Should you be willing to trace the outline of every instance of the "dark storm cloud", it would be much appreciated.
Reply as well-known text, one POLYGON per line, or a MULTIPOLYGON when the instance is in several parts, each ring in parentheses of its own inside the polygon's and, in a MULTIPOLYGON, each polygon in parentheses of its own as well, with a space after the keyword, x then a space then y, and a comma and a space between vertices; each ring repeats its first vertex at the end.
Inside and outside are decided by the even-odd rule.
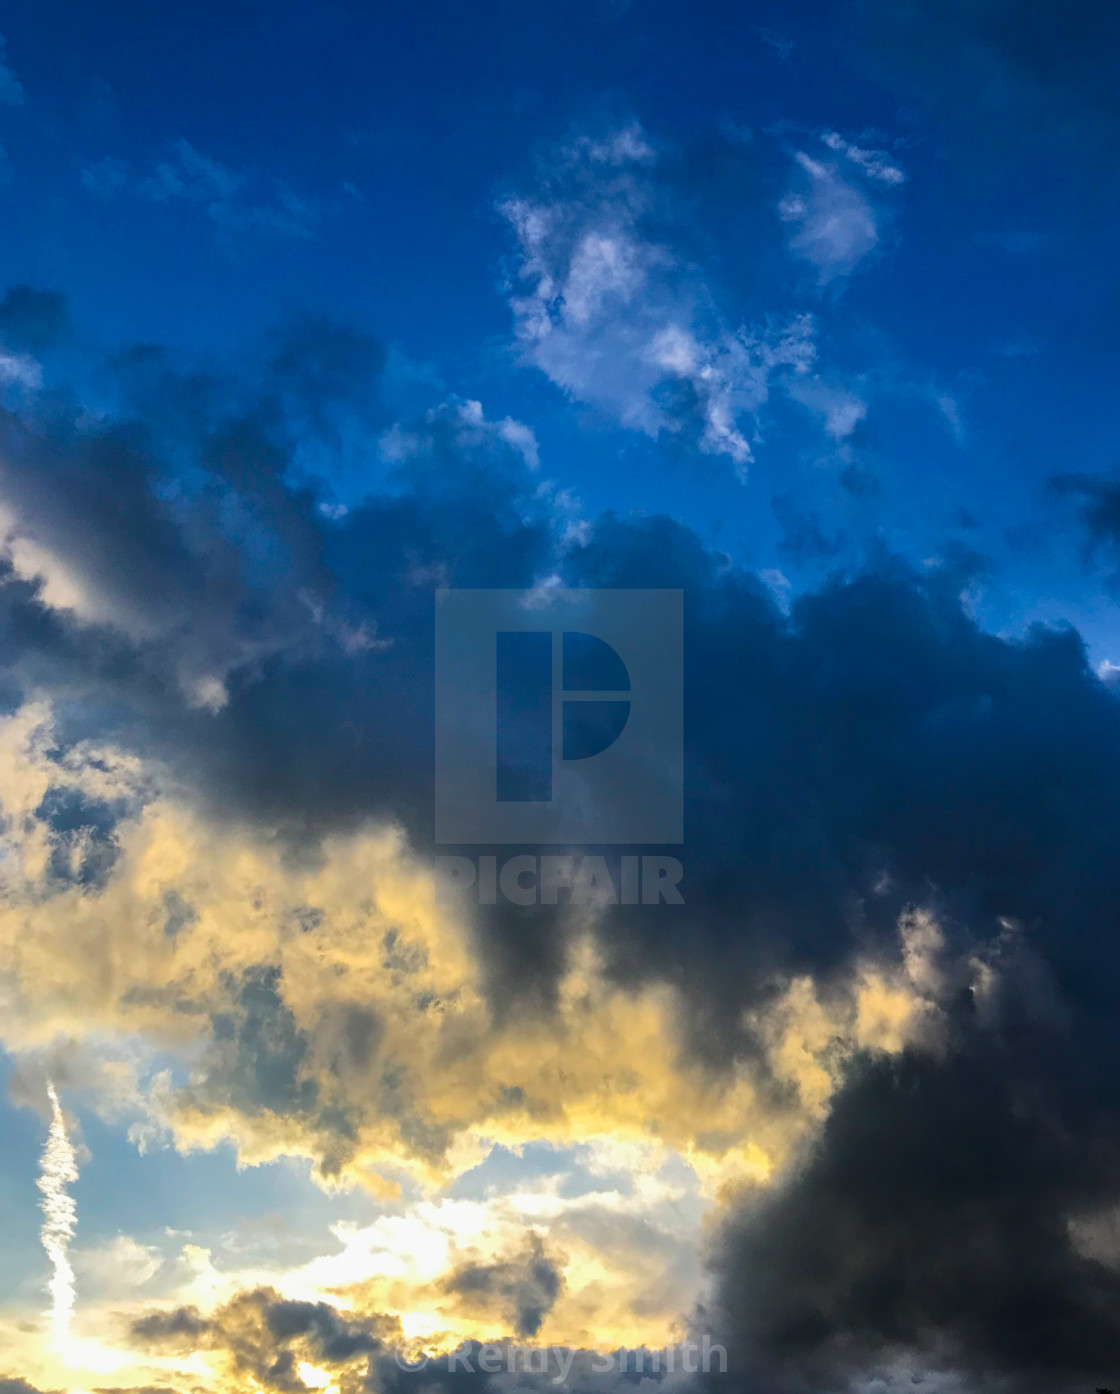
MULTIPOLYGON (((323 827, 382 811, 415 825, 429 814, 418 781, 430 760, 430 616, 434 583, 528 585, 547 554, 550 526, 546 509, 527 515, 538 481, 526 473, 514 448, 469 427, 454 406, 434 411, 409 437, 408 456, 371 481, 381 492, 336 518, 329 482, 293 483, 300 449, 321 445, 320 469, 350 398, 376 395, 381 352, 365 338, 303 320, 273 348, 263 380, 246 384, 178 371, 160 350, 134 351, 114 363, 125 416, 88 430, 55 402, 28 419, 7 413, 0 423, 2 496, 40 560, 18 576, 9 561, 0 603, 9 685, 80 693, 81 703, 65 709, 75 736, 86 722, 123 723, 131 739, 186 769, 199 768, 213 793, 276 823, 323 827), (81 595, 77 613, 66 604, 69 590, 81 595)), ((375 439, 367 434, 363 452, 371 472, 377 469, 375 439)))
POLYGON ((444 1290, 460 1298, 467 1310, 479 1311, 501 1320, 513 1320, 515 1335, 525 1338, 535 1336, 560 1293, 563 1283, 562 1268, 547 1255, 540 1237, 533 1235, 525 1252, 511 1259, 490 1263, 467 1263, 459 1266, 443 1282, 444 1290))
POLYGON ((1089 670, 1075 632, 1039 630, 1018 644, 983 633, 961 607, 954 580, 936 573, 920 577, 891 560, 800 599, 787 622, 753 578, 728 568, 683 529, 663 518, 632 522, 602 519, 590 541, 571 558, 571 578, 587 585, 677 585, 685 586, 689 788, 686 792, 688 871, 700 904, 665 915, 657 941, 642 949, 660 957, 697 944, 729 954, 748 982, 765 966, 824 964, 894 921, 902 904, 934 887, 953 901, 963 920, 992 924, 999 914, 1063 924, 1072 912, 1066 875, 1074 864, 1086 872, 1074 905, 1088 897, 1102 910, 1117 887, 1110 849, 1117 829, 1116 782, 1120 772, 1120 712, 1089 670))
POLYGON ((203 1318, 195 1308, 180 1308, 169 1312, 156 1312, 136 1320, 132 1327, 133 1334, 142 1342, 155 1346, 197 1342, 212 1330, 215 1324, 211 1319, 203 1318))
POLYGON ((1088 560, 1093 564, 1104 563, 1111 571, 1111 583, 1114 587, 1120 580, 1120 480, 1070 473, 1057 476, 1051 481, 1051 488, 1058 497, 1067 497, 1076 501, 1078 517, 1084 533, 1088 560))
MULTIPOLYGON (((916 1363, 1060 1382, 1097 1374, 1120 1344, 1116 1263, 1088 1255, 1084 1235, 1120 1198, 1120 1039, 1115 1018, 1120 860, 1120 706, 1090 671, 1077 633, 1040 629, 1014 643, 983 632, 961 603, 959 567, 914 571, 885 556, 802 597, 786 618, 759 582, 670 518, 603 516, 562 543, 570 519, 499 425, 454 402, 388 430, 389 415, 354 403, 376 393, 381 357, 369 342, 305 322, 253 382, 182 373, 151 352, 119 365, 132 415, 122 424, 87 424, 54 402, 4 424, 3 497, 49 564, 13 552, 0 603, 8 701, 35 690, 57 697, 63 742, 96 730, 161 759, 221 815, 253 818, 313 856, 316 835, 384 814, 400 820, 422 853, 431 850, 432 586, 523 586, 556 573, 570 586, 682 587, 686 597, 687 789, 684 906, 612 910, 600 934, 610 973, 623 984, 665 978, 685 993, 691 1047, 715 1069, 760 1055, 744 1015, 793 972, 838 975, 859 951, 892 954, 905 906, 932 905, 942 922, 954 975, 941 1055, 912 1051, 894 1065, 856 1061, 815 1153, 789 1181, 740 1209, 718 1246, 719 1313, 740 1360, 774 1388, 836 1384, 904 1353, 916 1363), (332 490, 331 453, 358 419, 366 423, 366 493, 343 510, 332 490), (67 577, 80 579, 92 613, 75 614, 61 602, 67 577)), ((277 975, 260 969, 234 984, 215 1033, 226 1082, 251 1106, 304 1115, 317 1106, 300 1075, 305 1046, 277 975)), ((508 907, 479 920, 477 944, 503 1010, 547 1010, 569 930, 566 909, 508 907)), ((296 1339, 327 1349, 327 1319, 258 1295, 223 1321, 220 1337, 265 1387, 292 1388, 296 1339)), ((552 1268, 462 1270, 454 1280, 503 1302, 526 1334, 554 1296, 552 1268)), ((219 1340, 211 1322, 188 1312, 136 1329, 152 1342, 219 1340)), ((344 1047, 360 1059, 378 1024, 355 1020, 344 1047)), ((50 807, 59 831, 104 812, 50 807)))
POLYGON ((745 1367, 769 1371, 777 1387, 812 1388, 843 1378, 854 1385, 898 1354, 912 1363, 1013 1378, 1019 1390, 1088 1387, 1114 1374, 1120 1339, 1120 1270, 1086 1255, 1071 1234, 1069 1219, 1097 1215, 1116 1201, 1115 1051, 1105 1015, 1091 1012, 1075 1031, 1042 967, 1021 947, 1009 947, 998 1003, 963 995, 954 1014, 954 1042, 946 1060, 907 1053, 899 1062, 865 1062, 837 1101, 819 1146, 803 1172, 775 1192, 743 1206, 722 1235, 716 1259, 725 1322, 745 1367))
POLYGON ((283 1299, 273 1290, 264 1288, 242 1292, 209 1317, 202 1317, 194 1307, 151 1313, 132 1322, 131 1335, 144 1349, 184 1354, 201 1350, 227 1354, 236 1374, 251 1376, 267 1389, 294 1392, 306 1388, 297 1371, 298 1360, 322 1361, 333 1368, 358 1361, 365 1370, 369 1359, 400 1335, 396 1320, 378 1316, 352 1317, 327 1304, 283 1299))
POLYGON ((1001 986, 984 1000, 964 977, 950 993, 945 1057, 909 1054, 900 1066, 856 1064, 813 1160, 779 1191, 744 1209, 725 1237, 717 1270, 729 1341, 765 1387, 819 1388, 849 1377, 854 1386, 900 1351, 925 1364, 1060 1382, 1102 1377, 1120 1343, 1116 1267, 1083 1253, 1070 1226, 1105 1214, 1120 1201, 1120 1045, 1114 1011, 1120 890, 1120 710, 1089 669, 1077 634, 1039 629, 1019 644, 984 634, 961 607, 956 574, 917 575, 888 561, 799 600, 787 625, 749 579, 724 570, 675 524, 602 521, 571 567, 584 585, 684 584, 688 598, 688 905, 652 925, 618 911, 606 940, 617 972, 689 982, 699 1045, 714 1054, 751 1049, 735 1013, 780 969, 827 973, 856 947, 884 941, 905 903, 933 904, 959 963, 990 958, 1001 986))
POLYGON ((843 548, 843 539, 830 538, 825 532, 818 514, 813 510, 801 509, 790 495, 777 495, 771 501, 771 507, 781 532, 781 546, 783 553, 795 562, 812 562, 836 557, 843 548))
MULTIPOLYGON (((207 1318, 192 1307, 152 1313, 132 1321, 129 1334, 147 1352, 184 1355, 202 1351, 223 1355, 236 1375, 252 1377, 266 1390, 295 1394, 306 1387, 299 1374, 299 1362, 307 1361, 329 1369, 342 1394, 419 1394, 423 1391, 454 1390, 458 1394, 486 1394, 496 1373, 498 1385, 505 1384, 513 1370, 519 1388, 538 1390, 559 1388, 561 1371, 574 1372, 585 1387, 607 1390, 629 1382, 599 1361, 597 1375, 590 1367, 591 1353, 517 1346, 503 1338, 485 1347, 472 1340, 422 1361, 404 1341, 395 1318, 340 1311, 328 1303, 287 1300, 268 1288, 243 1291, 207 1318)), ((24 1388, 15 1388, 11 1394, 25 1394, 24 1388)))
MULTIPOLYGON (((284 1300, 269 1288, 241 1292, 207 1319, 191 1308, 151 1313, 132 1322, 130 1335, 148 1352, 184 1355, 202 1351, 223 1355, 235 1374, 253 1378, 263 1389, 292 1394, 305 1388, 298 1365, 305 1360, 329 1369, 341 1394, 436 1394, 444 1390, 462 1394, 485 1394, 490 1389, 515 1387, 533 1392, 575 1387, 605 1393, 651 1379, 660 1382, 666 1366, 647 1349, 619 1350, 610 1354, 559 1346, 535 1347, 529 1338, 523 1345, 503 1337, 485 1344, 472 1339, 425 1357, 403 1341, 395 1319, 340 1311, 327 1303, 284 1300)), ((25 1394, 26 1387, 17 1382, 12 1394, 25 1394)))
MULTIPOLYGON (((392 1319, 343 1313, 328 1304, 281 1300, 270 1288, 243 1292, 206 1320, 190 1309, 151 1314, 132 1323, 131 1335, 150 1352, 184 1354, 202 1351, 223 1354, 236 1374, 253 1378, 263 1389, 292 1394, 306 1388, 299 1374, 299 1364, 307 1359, 329 1369, 341 1394, 485 1394, 493 1388, 541 1391, 574 1388, 605 1393, 664 1377, 661 1362, 655 1368, 653 1353, 642 1349, 606 1353, 562 1347, 536 1347, 502 1338, 485 1344, 471 1339, 427 1358, 400 1341, 400 1331, 392 1319)), ((11 1394, 39 1394, 21 1381, 13 1381, 11 1394)))

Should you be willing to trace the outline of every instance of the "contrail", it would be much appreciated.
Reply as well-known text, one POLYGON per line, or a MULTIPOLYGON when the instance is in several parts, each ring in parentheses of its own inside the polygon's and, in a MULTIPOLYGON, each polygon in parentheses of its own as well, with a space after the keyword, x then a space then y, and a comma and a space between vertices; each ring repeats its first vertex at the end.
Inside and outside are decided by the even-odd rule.
POLYGON ((65 1355, 71 1346, 70 1327, 75 1301, 74 1274, 68 1256, 68 1248, 76 1227, 76 1204, 65 1188, 78 1179, 77 1157, 67 1133, 65 1121, 54 1084, 48 1080, 48 1093, 52 1114, 48 1138, 42 1155, 41 1172, 36 1184, 42 1194, 41 1209, 44 1217, 40 1238, 52 1266, 52 1274, 48 1287, 51 1298, 55 1354, 65 1355))

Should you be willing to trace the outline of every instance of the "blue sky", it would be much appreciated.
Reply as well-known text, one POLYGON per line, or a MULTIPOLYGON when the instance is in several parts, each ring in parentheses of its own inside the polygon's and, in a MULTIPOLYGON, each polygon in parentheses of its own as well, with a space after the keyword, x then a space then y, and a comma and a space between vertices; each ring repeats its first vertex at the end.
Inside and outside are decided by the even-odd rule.
POLYGON ((1110 373, 1115 307, 1110 281, 1115 184, 1085 130, 1055 133, 1043 118, 1016 141, 1015 113, 975 111, 978 129, 935 120, 910 74, 892 74, 852 16, 829 8, 703 7, 689 20, 679 5, 563 7, 366 7, 240 6, 216 19, 200 8, 50 7, 12 16, 7 45, 24 99, 3 112, 9 183, 0 247, 10 278, 65 292, 81 336, 107 346, 141 340, 222 356, 243 352, 282 317, 309 307, 371 331, 448 391, 529 422, 540 439, 548 473, 595 509, 641 505, 680 514, 737 557, 800 579, 771 511, 774 496, 792 496, 834 549, 825 566, 881 541, 918 561, 956 543, 991 559, 983 604, 999 626, 1061 611, 1078 618, 1107 658, 1111 627, 1075 554, 1046 535, 1051 474, 1111 468, 1110 373), (660 442, 618 427, 616 413, 583 411, 512 349, 507 283, 518 256, 501 200, 535 191, 564 144, 637 122, 657 155, 669 235, 728 328, 797 313, 815 316, 821 380, 866 402, 867 414, 842 451, 780 399, 767 412, 747 487, 719 459, 674 458, 660 442), (842 176, 869 198, 876 245, 828 274, 794 253, 777 205, 796 182, 796 154, 837 163, 822 134, 886 151, 906 181, 877 187, 840 155, 842 176), (73 36, 60 56, 57 31, 73 36))
POLYGON ((1120 481, 1117 444, 1120 19, 1097 0, 851 0, 835 5, 618 0, 189 5, 47 1, 0 15, 0 1392, 406 1394, 422 1385, 392 1353, 533 1340, 582 1353, 575 1389, 616 1389, 584 1368, 591 1351, 714 1334, 730 1349, 736 1388, 1004 1394, 1107 1385, 1120 1341, 1120 1038, 1115 1025, 1120 757, 1120 481), (538 603, 557 587, 681 589, 686 632, 684 905, 447 909, 436 894, 432 837, 433 591, 513 587, 538 603))

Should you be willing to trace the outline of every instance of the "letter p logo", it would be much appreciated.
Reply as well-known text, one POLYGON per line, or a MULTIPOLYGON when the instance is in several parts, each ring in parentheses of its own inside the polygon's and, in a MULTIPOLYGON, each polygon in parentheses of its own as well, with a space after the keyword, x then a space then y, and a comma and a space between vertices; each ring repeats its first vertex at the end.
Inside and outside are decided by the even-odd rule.
POLYGON ((540 591, 446 590, 436 592, 436 838, 439 843, 496 842, 672 843, 681 841, 683 757, 682 748, 682 592, 548 589, 540 591))
POLYGON ((626 666, 616 650, 595 635, 574 631, 559 632, 561 681, 557 692, 555 655, 556 635, 551 631, 500 631, 497 635, 497 801, 502 802, 552 801, 556 701, 560 702, 561 761, 589 759, 601 754, 620 737, 630 715, 630 681, 626 666))

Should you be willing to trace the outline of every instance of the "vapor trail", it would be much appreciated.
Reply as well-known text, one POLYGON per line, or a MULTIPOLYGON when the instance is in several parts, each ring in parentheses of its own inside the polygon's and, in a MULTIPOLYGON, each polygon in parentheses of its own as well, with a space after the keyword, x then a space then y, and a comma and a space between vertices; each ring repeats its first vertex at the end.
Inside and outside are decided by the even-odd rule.
POLYGON ((40 1238, 52 1266, 52 1274, 48 1287, 51 1299, 55 1354, 65 1355, 70 1346, 70 1328, 75 1299, 74 1273, 68 1258, 68 1248, 76 1226, 76 1204, 65 1188, 78 1179, 77 1157, 67 1133, 64 1117, 53 1082, 48 1081, 48 1093, 52 1114, 48 1138, 42 1155, 41 1170, 37 1185, 43 1197, 40 1206, 44 1217, 40 1238))

